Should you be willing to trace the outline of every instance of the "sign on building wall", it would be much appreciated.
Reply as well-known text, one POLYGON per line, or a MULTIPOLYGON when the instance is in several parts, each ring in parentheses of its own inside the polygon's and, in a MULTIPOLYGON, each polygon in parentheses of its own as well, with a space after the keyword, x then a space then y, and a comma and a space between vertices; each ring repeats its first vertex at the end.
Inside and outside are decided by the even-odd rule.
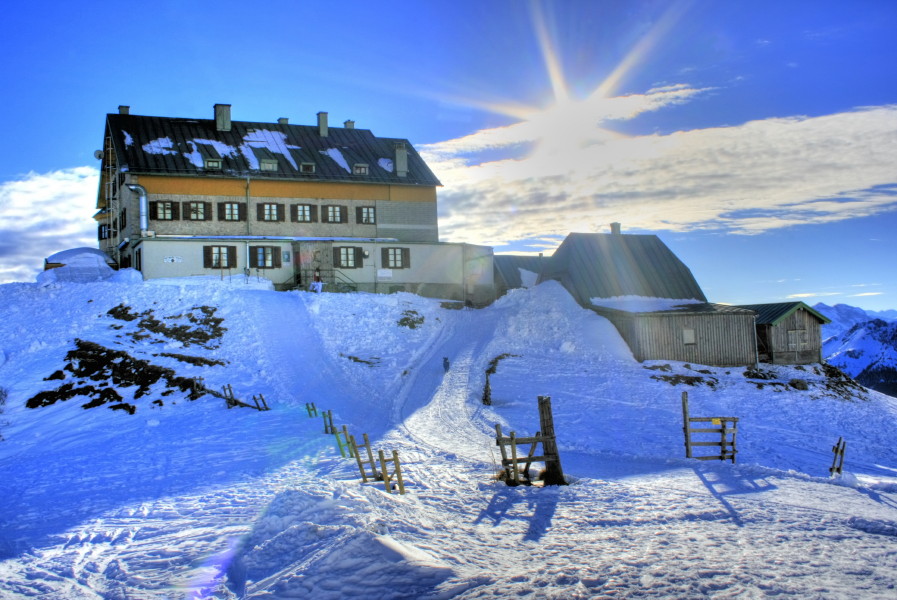
POLYGON ((377 274, 377 278, 379 281, 388 280, 392 280, 393 276, 393 272, 392 269, 378 269, 377 274))
POLYGON ((183 258, 179 256, 167 256, 163 258, 163 262, 166 263, 181 263, 183 262, 183 258))

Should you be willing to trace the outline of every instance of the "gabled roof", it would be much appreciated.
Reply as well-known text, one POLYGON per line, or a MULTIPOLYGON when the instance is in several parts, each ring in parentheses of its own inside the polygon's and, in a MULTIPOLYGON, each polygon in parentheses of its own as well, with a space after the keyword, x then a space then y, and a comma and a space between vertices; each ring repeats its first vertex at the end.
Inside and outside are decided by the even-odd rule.
POLYGON ((328 135, 322 137, 318 126, 232 121, 229 131, 218 131, 215 119, 192 119, 144 116, 128 114, 107 114, 106 134, 111 138, 119 167, 130 172, 148 174, 199 175, 221 177, 244 177, 250 174, 255 178, 268 178, 382 183, 406 185, 440 186, 440 182, 406 139, 375 137, 370 130, 350 128, 328 127, 328 135), (407 175, 401 178, 396 171, 396 144, 403 144, 407 152, 407 175), (277 159, 276 171, 260 170, 262 159, 277 159), (221 169, 206 168, 206 159, 221 159, 221 169), (367 166, 367 173, 355 174, 355 164, 367 166), (302 169, 303 162, 314 167, 302 169))
POLYGON ((826 324, 830 322, 829 319, 803 302, 788 302, 786 303, 756 304, 752 305, 740 305, 740 308, 751 310, 757 313, 757 324, 777 325, 782 321, 795 312, 801 309, 805 310, 818 319, 821 323, 826 324))
POLYGON ((655 235, 570 233, 548 262, 540 280, 554 279, 560 281, 583 306, 591 305, 591 298, 611 298, 623 296, 637 296, 658 298, 707 300, 688 267, 655 235))
POLYGON ((645 315, 670 315, 693 314, 739 314, 748 315, 754 312, 743 307, 705 302, 699 303, 690 303, 672 307, 668 309, 649 311, 629 311, 622 309, 600 306, 590 306, 591 309, 600 314, 615 315, 613 314, 638 316, 645 315))

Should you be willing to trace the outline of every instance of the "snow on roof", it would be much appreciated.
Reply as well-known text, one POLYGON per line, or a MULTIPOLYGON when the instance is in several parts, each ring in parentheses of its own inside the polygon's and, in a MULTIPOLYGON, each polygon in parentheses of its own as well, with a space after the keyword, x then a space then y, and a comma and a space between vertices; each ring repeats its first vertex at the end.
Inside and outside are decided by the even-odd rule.
POLYGON ((85 247, 79 247, 60 251, 46 258, 46 263, 60 263, 69 265, 78 264, 95 264, 98 258, 104 264, 108 264, 109 260, 106 254, 97 248, 85 247))
POLYGON ((591 304, 595 306, 615 309, 630 312, 652 312, 673 310, 684 305, 695 304, 704 304, 704 301, 693 299, 680 299, 658 298, 635 296, 630 295, 611 298, 590 298, 591 304))

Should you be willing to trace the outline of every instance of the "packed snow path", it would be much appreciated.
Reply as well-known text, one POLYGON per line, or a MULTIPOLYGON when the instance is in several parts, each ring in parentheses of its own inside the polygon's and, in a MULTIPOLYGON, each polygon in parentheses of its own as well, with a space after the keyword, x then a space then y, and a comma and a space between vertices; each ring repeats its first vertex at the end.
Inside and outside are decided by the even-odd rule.
MULTIPOLYGON (((743 465, 711 464, 682 460, 678 388, 658 379, 632 359, 609 323, 575 305, 557 285, 512 294, 487 309, 452 311, 419 297, 290 293, 198 287, 87 285, 40 290, 25 286, 0 286, 7 318, 0 320, 3 343, 0 383, 11 391, 0 450, 0 597, 64 599, 273 598, 763 598, 894 598, 897 569, 897 406, 885 397, 846 401, 812 393, 761 391, 736 370, 707 369, 716 385, 691 388, 696 411, 744 416, 743 465), (152 309, 174 314, 201 303, 217 306, 228 330, 219 348, 199 354, 228 364, 206 369, 210 388, 232 383, 240 398, 263 392, 274 410, 229 409, 211 396, 190 402, 168 396, 162 409, 140 404, 134 416, 101 408, 84 411, 76 399, 35 410, 22 408, 23 399, 54 384, 46 380, 78 336, 161 362, 160 350, 190 354, 198 349, 124 340, 104 314, 123 301, 139 312, 152 309), (530 434, 538 428, 536 395, 552 395, 563 467, 573 484, 557 488, 509 488, 495 481, 493 425, 530 434), (320 419, 308 418, 303 406, 311 400, 356 434, 368 432, 376 448, 398 449, 405 468, 407 495, 386 494, 381 483, 362 484, 353 460, 340 458, 320 419), (851 440, 847 463, 863 480, 836 486, 825 477, 826 449, 841 433, 851 440), (494 406, 479 403, 488 362, 507 353, 492 379, 494 406), (450 372, 443 373, 442 356, 451 358, 450 372)), ((694 368, 675 364, 676 373, 695 374, 694 368)), ((792 369, 781 377, 808 377, 792 369)))

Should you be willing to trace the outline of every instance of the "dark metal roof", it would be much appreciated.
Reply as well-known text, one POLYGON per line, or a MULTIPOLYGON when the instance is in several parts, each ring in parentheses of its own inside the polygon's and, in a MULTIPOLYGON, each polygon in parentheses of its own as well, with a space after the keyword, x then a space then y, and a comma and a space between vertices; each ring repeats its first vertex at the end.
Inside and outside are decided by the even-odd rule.
POLYGON ((543 265, 547 264, 548 259, 539 256, 525 255, 505 255, 497 254, 493 256, 493 263, 496 279, 504 282, 506 288, 510 289, 523 287, 520 270, 524 270, 539 274, 543 265))
POLYGON ((376 137, 367 129, 328 127, 328 136, 321 136, 318 126, 232 121, 230 131, 217 131, 215 119, 192 119, 113 114, 107 114, 107 135, 111 135, 119 166, 125 171, 147 174, 203 175, 218 177, 244 177, 249 174, 256 178, 344 181, 432 186, 441 186, 440 182, 406 139, 376 137), (408 176, 400 177, 396 172, 396 144, 404 144, 407 151, 408 176), (277 160, 277 171, 260 171, 260 161, 264 158, 277 160), (221 169, 206 169, 204 160, 221 158, 221 169), (367 174, 354 174, 355 164, 367 165, 367 174), (315 166, 303 170, 302 163, 315 166))
POLYGON ((610 314, 643 315, 667 315, 690 314, 753 314, 754 311, 742 307, 712 303, 703 302, 699 303, 684 304, 667 309, 654 311, 634 312, 607 307, 597 306, 589 307, 596 312, 610 314))
POLYGON ((591 298, 610 298, 629 295, 658 298, 708 300, 688 268, 656 235, 570 233, 548 262, 540 280, 554 279, 560 281, 581 305, 588 306, 591 298))
POLYGON ((767 324, 775 326, 799 309, 805 310, 818 319, 821 323, 825 324, 831 322, 828 318, 804 303, 799 301, 797 302, 745 305, 740 305, 740 308, 751 310, 757 313, 757 324, 767 324))

